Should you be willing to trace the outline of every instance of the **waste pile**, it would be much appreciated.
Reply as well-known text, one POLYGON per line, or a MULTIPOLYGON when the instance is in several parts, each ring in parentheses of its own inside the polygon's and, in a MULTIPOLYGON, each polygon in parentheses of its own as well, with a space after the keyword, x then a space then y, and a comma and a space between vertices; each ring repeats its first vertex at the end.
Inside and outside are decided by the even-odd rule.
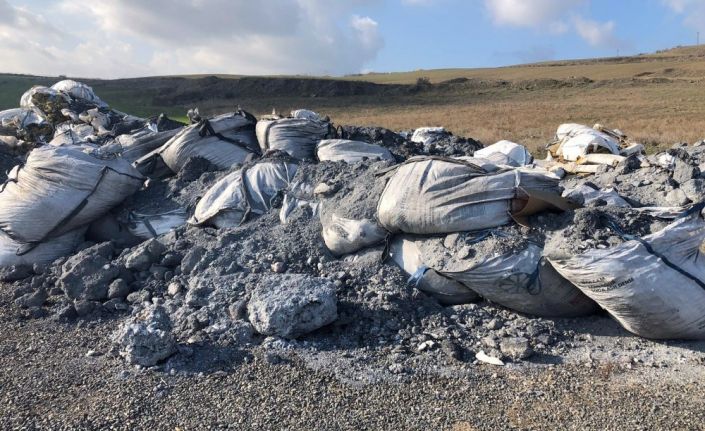
POLYGON ((0 280, 11 292, 19 316, 71 321, 115 314, 114 353, 135 366, 179 370, 222 345, 264 350, 272 364, 302 356, 316 366, 339 363, 338 372, 372 366, 381 374, 403 375, 423 362, 453 361, 501 364, 540 355, 559 355, 571 346, 554 320, 607 313, 629 331, 645 338, 705 338, 705 280, 704 259, 705 146, 680 146, 651 156, 619 130, 570 124, 561 125, 544 161, 536 158, 522 145, 505 140, 486 146, 435 127, 397 133, 384 128, 336 125, 329 118, 307 110, 293 111, 290 116, 268 115, 259 119, 242 109, 208 118, 189 110, 190 125, 160 117, 138 118, 113 109, 84 84, 66 79, 51 87, 34 87, 22 96, 19 108, 0 112, 0 280))

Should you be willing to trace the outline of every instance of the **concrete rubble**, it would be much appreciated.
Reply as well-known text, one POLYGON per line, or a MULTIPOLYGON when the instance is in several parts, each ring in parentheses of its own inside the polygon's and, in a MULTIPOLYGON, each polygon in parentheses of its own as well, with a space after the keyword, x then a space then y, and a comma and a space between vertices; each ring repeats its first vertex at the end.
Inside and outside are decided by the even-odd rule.
MULTIPOLYGON (((1 287, 12 290, 18 316, 73 322, 110 316, 115 319, 114 351, 132 365, 168 369, 196 360, 200 354, 224 345, 252 351, 260 349, 279 358, 298 356, 314 367, 329 367, 343 380, 354 373, 401 375, 424 363, 509 363, 567 354, 574 336, 566 323, 549 315, 523 314, 473 293, 465 303, 447 304, 433 294, 434 280, 451 281, 472 293, 473 285, 458 274, 481 276, 484 287, 499 279, 496 289, 535 295, 542 287, 538 265, 595 250, 608 250, 665 229, 683 217, 698 217, 705 197, 705 146, 684 146, 648 156, 620 131, 574 125, 561 129, 543 161, 518 144, 502 141, 494 147, 511 153, 484 151, 481 159, 472 156, 483 145, 471 139, 457 137, 438 127, 396 133, 387 129, 344 125, 336 129, 328 118, 301 111, 295 119, 268 118, 265 125, 244 111, 237 113, 237 131, 221 122, 217 132, 206 118, 189 125, 137 118, 111 109, 85 85, 61 84, 43 106, 59 103, 62 108, 38 117, 41 127, 21 124, 0 137, 0 166, 4 172, 22 163, 32 151, 56 144, 107 158, 123 158, 130 142, 155 146, 130 162, 145 177, 143 187, 117 205, 84 221, 76 248, 45 263, 0 266, 1 287), (417 162, 411 157, 447 164, 453 176, 438 187, 452 187, 455 194, 474 178, 493 179, 510 172, 543 176, 552 185, 527 196, 519 188, 492 208, 509 208, 495 218, 507 221, 477 230, 416 235, 403 231, 390 232, 377 222, 379 200, 398 167, 417 162), (297 167, 282 187, 246 187, 236 209, 227 206, 232 196, 212 198, 227 211, 238 211, 238 222, 219 229, 207 224, 189 224, 200 199, 214 187, 265 162, 287 162, 297 167), (488 270, 500 256, 525 253, 529 249, 537 253, 535 270, 509 275, 488 270), (422 249, 411 271, 389 258, 389 246, 396 236, 410 236, 422 249), (356 140, 354 156, 315 161, 316 143, 331 138, 339 146, 356 140), (176 163, 163 163, 172 140, 186 146, 207 142, 212 149, 176 163), (54 141, 53 130, 63 133, 72 126, 93 127, 76 142, 54 141), (237 157, 219 164, 218 151, 221 144, 243 145, 237 157), (368 147, 377 157, 359 156, 368 147), (267 140, 255 148, 258 136, 267 140), (266 135, 276 125, 277 134, 266 135)), ((9 236, 0 238, 0 251, 13 260, 25 246, 31 253, 37 242, 25 243, 9 236)), ((585 310, 600 315, 600 297, 584 292, 585 310)), ((553 275, 575 292, 586 291, 550 268, 553 275)), ((468 202, 463 210, 476 211, 478 202, 468 202)), ((47 242, 59 238, 51 233, 41 240, 47 242)), ((400 203, 398 211, 412 211, 400 203)))

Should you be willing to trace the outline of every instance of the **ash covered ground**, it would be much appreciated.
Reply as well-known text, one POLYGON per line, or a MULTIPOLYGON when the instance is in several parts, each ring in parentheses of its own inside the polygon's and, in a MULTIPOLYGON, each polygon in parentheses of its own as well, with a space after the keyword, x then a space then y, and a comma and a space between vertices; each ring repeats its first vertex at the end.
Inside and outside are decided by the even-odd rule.
MULTIPOLYGON (((388 167, 414 156, 470 156, 482 146, 473 140, 448 136, 429 145, 414 143, 405 136, 381 128, 343 127, 343 136, 388 148, 396 161, 300 162, 293 182, 307 184, 310 197, 322 206, 300 205, 282 222, 279 210, 285 197, 277 196, 266 214, 253 214, 239 226, 223 228, 184 225, 141 243, 118 232, 111 241, 84 241, 73 254, 49 264, 2 269, 0 289, 0 360, 4 427, 56 428, 213 427, 240 423, 237 427, 402 428, 452 427, 534 428, 571 423, 569 415, 551 412, 544 404, 559 401, 568 390, 582 391, 586 403, 649 394, 651 405, 624 404, 632 419, 609 407, 582 424, 592 429, 615 423, 628 427, 693 426, 699 418, 658 413, 661 406, 686 405, 699 412, 698 388, 689 398, 680 392, 702 376, 703 343, 682 341, 653 342, 630 335, 603 311, 576 318, 541 318, 508 309, 481 298, 468 304, 447 305, 407 283, 409 276, 387 257, 388 240, 343 257, 333 255, 324 244, 321 221, 332 213, 349 218, 374 218, 388 167), (293 322, 272 317, 271 301, 307 316, 293 322), (501 369, 477 359, 480 352, 508 365, 501 369), (633 389, 647 381, 657 381, 651 389, 633 389), (656 388, 679 396, 658 398, 656 388), (351 393, 370 398, 354 401, 351 393), (306 305, 297 303, 298 297, 308 297, 306 305), (529 399, 538 404, 529 414, 529 399)), ((497 228, 479 242, 463 236, 429 235, 426 245, 439 261, 467 265, 488 255, 511 253, 537 243, 551 256, 563 256, 622 244, 625 235, 645 236, 666 227, 670 220, 643 207, 682 207, 705 200, 705 181, 699 168, 705 163, 705 146, 687 146, 674 149, 636 162, 633 157, 589 176, 566 176, 560 185, 579 209, 533 215, 526 227, 514 223, 497 228), (629 205, 619 208, 604 199, 569 192, 579 186, 596 190, 611 188, 629 205)), ((184 208, 190 216, 203 195, 217 182, 242 167, 224 171, 203 158, 192 158, 177 175, 150 178, 144 187, 110 212, 116 217, 129 212, 158 213, 184 208)), ((0 151, 2 171, 23 161, 23 155, 0 151)), ((256 162, 290 160, 274 151, 256 162)), ((575 409, 594 413, 587 404, 575 409)))

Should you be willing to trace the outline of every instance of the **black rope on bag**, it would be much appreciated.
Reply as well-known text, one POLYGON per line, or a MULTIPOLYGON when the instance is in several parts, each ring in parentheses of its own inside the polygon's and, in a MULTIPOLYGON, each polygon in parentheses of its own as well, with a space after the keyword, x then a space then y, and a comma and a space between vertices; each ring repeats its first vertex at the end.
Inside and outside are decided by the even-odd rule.
POLYGON ((382 253, 380 257, 379 263, 383 264, 387 262, 390 257, 391 240, 393 236, 392 232, 387 232, 387 233, 383 241, 384 241, 384 247, 382 253))
MULTIPOLYGON (((425 156, 415 156, 395 165, 379 170, 374 174, 377 176, 381 176, 389 172, 397 169, 407 164, 418 162, 431 160, 440 161, 461 165, 471 168, 477 176, 483 176, 491 174, 479 165, 463 160, 443 156, 429 155, 425 156)), ((492 174, 496 174, 506 172, 512 169, 502 169, 492 172, 492 174)))
POLYGON ((345 136, 345 131, 342 125, 338 125, 335 130, 336 138, 341 139, 347 139, 345 136))
POLYGON ((257 152, 241 140, 230 138, 225 136, 220 133, 215 132, 209 120, 205 119, 200 121, 199 128, 199 137, 213 136, 223 141, 233 144, 242 148, 250 152, 257 153, 257 152))
MULTIPOLYGON (((669 260, 668 258, 654 250, 649 242, 637 236, 625 233, 614 221, 603 215, 605 224, 624 240, 639 242, 646 250, 650 254, 658 258, 667 266, 680 274, 696 283, 700 287, 705 291, 705 283, 669 260)), ((684 215, 679 218, 685 217, 684 215)))
MULTIPOLYGON (((142 177, 138 177, 125 173, 119 172, 109 167, 106 166, 102 168, 98 179, 90 191, 78 205, 68 214, 59 221, 56 225, 37 241, 26 242, 24 245, 19 248, 16 254, 17 256, 21 256, 31 251, 48 238, 49 238, 66 223, 79 214, 81 210, 85 207, 92 196, 96 191, 102 182, 107 173, 112 171, 114 173, 136 179, 143 179, 142 177)), ((18 240, 9 235, 14 240, 18 240)))
POLYGON ((243 223, 247 221, 251 213, 251 201, 252 199, 247 188, 246 181, 246 176, 247 168, 243 167, 240 172, 241 176, 241 187, 244 199, 245 206, 245 210, 242 218, 238 224, 238 226, 242 225, 243 223))
POLYGON ((525 288, 530 295, 535 296, 540 294, 543 288, 540 276, 540 270, 541 264, 544 258, 545 257, 541 256, 538 262, 535 270, 530 276, 525 288), (532 289, 531 286, 535 283, 537 283, 539 289, 532 289))

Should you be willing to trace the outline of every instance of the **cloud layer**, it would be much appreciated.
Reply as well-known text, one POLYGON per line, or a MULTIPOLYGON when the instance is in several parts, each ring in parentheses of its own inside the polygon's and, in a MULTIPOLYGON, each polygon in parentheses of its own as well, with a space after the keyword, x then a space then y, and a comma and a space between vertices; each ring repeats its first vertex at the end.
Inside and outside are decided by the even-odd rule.
MULTIPOLYGON (((618 49, 628 45, 615 35, 616 25, 614 21, 600 22, 585 18, 580 14, 580 9, 590 4, 590 0, 485 0, 485 6, 496 25, 529 28, 556 34, 573 31, 593 48, 618 49)), ((669 0, 675 3, 689 2, 699 0, 669 0)))
POLYGON ((0 0, 0 58, 9 59, 2 71, 110 77, 183 73, 302 74, 341 74, 359 71, 377 55, 383 45, 377 22, 370 17, 354 15, 355 7, 365 1, 330 2, 323 0, 270 0, 263 2, 224 0, 102 0, 98 2, 78 3, 67 0, 41 15, 0 0))

